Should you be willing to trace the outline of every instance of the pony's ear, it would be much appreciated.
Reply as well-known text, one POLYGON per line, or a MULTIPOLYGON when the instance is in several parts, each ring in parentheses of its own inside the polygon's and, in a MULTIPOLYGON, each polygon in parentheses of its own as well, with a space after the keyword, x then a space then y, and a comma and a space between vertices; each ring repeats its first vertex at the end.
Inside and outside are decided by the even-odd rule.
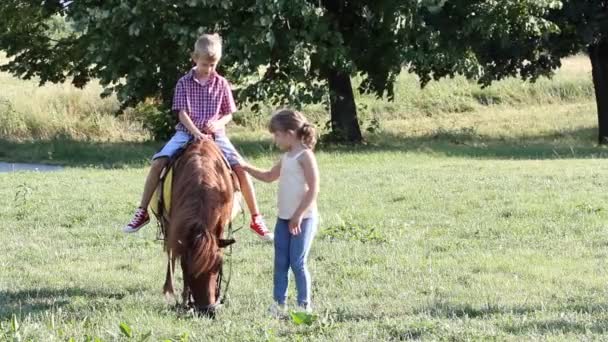
POLYGON ((237 240, 230 238, 232 239, 219 239, 219 246, 220 248, 224 248, 229 246, 235 243, 236 241, 237 240))

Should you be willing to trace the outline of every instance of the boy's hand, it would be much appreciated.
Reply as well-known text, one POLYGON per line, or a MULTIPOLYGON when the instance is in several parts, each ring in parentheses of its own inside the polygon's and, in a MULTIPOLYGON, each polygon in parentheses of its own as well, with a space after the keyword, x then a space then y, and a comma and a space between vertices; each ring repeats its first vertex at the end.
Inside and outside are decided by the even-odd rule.
POLYGON ((295 216, 290 219, 288 227, 289 227, 289 232, 293 235, 298 235, 301 233, 301 229, 300 225, 302 220, 302 217, 300 216, 295 216))
POLYGON ((196 141, 208 139, 210 138, 208 134, 205 134, 199 131, 193 133, 193 137, 194 141, 196 141))
POLYGON ((217 121, 213 121, 215 122, 209 122, 204 128, 204 132, 208 134, 215 134, 215 133, 223 128, 223 125, 217 121))

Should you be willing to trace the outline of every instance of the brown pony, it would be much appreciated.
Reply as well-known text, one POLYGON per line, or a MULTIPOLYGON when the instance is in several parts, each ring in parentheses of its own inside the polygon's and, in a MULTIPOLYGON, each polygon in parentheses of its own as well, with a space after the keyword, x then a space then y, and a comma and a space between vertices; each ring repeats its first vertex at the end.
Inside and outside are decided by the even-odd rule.
POLYGON ((173 274, 176 258, 180 259, 184 283, 182 295, 183 304, 199 312, 213 316, 219 303, 218 277, 222 264, 222 248, 233 242, 222 239, 224 228, 231 218, 233 199, 233 185, 230 171, 219 149, 212 140, 203 140, 191 144, 173 166, 173 180, 170 210, 166 229, 165 248, 168 254, 167 274, 163 292, 169 297, 174 295, 173 274))

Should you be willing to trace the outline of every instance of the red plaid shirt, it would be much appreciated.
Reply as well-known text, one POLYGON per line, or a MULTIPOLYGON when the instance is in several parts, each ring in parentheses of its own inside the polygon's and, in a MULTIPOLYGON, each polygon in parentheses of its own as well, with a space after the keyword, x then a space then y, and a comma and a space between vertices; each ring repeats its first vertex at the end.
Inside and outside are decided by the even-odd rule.
MULTIPOLYGON (((172 109, 178 112, 182 110, 186 111, 196 127, 201 130, 210 122, 217 120, 223 116, 230 114, 236 111, 236 106, 233 97, 229 82, 224 78, 215 72, 210 77, 205 83, 201 84, 195 77, 195 70, 194 68, 180 79, 177 83, 175 90, 172 109)), ((176 130, 178 130, 190 133, 181 122, 176 126, 176 130)), ((218 134, 225 134, 224 129, 215 133, 218 134)))

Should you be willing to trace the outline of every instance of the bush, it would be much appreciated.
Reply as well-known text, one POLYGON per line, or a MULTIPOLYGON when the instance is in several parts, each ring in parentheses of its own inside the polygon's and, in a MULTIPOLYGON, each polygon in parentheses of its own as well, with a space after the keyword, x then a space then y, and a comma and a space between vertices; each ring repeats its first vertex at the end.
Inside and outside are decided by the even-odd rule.
POLYGON ((150 132, 154 140, 161 141, 167 141, 175 131, 175 126, 178 121, 177 115, 174 115, 170 110, 165 108, 159 103, 153 100, 146 100, 146 101, 139 103, 136 107, 132 109, 132 116, 137 120, 141 122, 144 128, 150 132))

